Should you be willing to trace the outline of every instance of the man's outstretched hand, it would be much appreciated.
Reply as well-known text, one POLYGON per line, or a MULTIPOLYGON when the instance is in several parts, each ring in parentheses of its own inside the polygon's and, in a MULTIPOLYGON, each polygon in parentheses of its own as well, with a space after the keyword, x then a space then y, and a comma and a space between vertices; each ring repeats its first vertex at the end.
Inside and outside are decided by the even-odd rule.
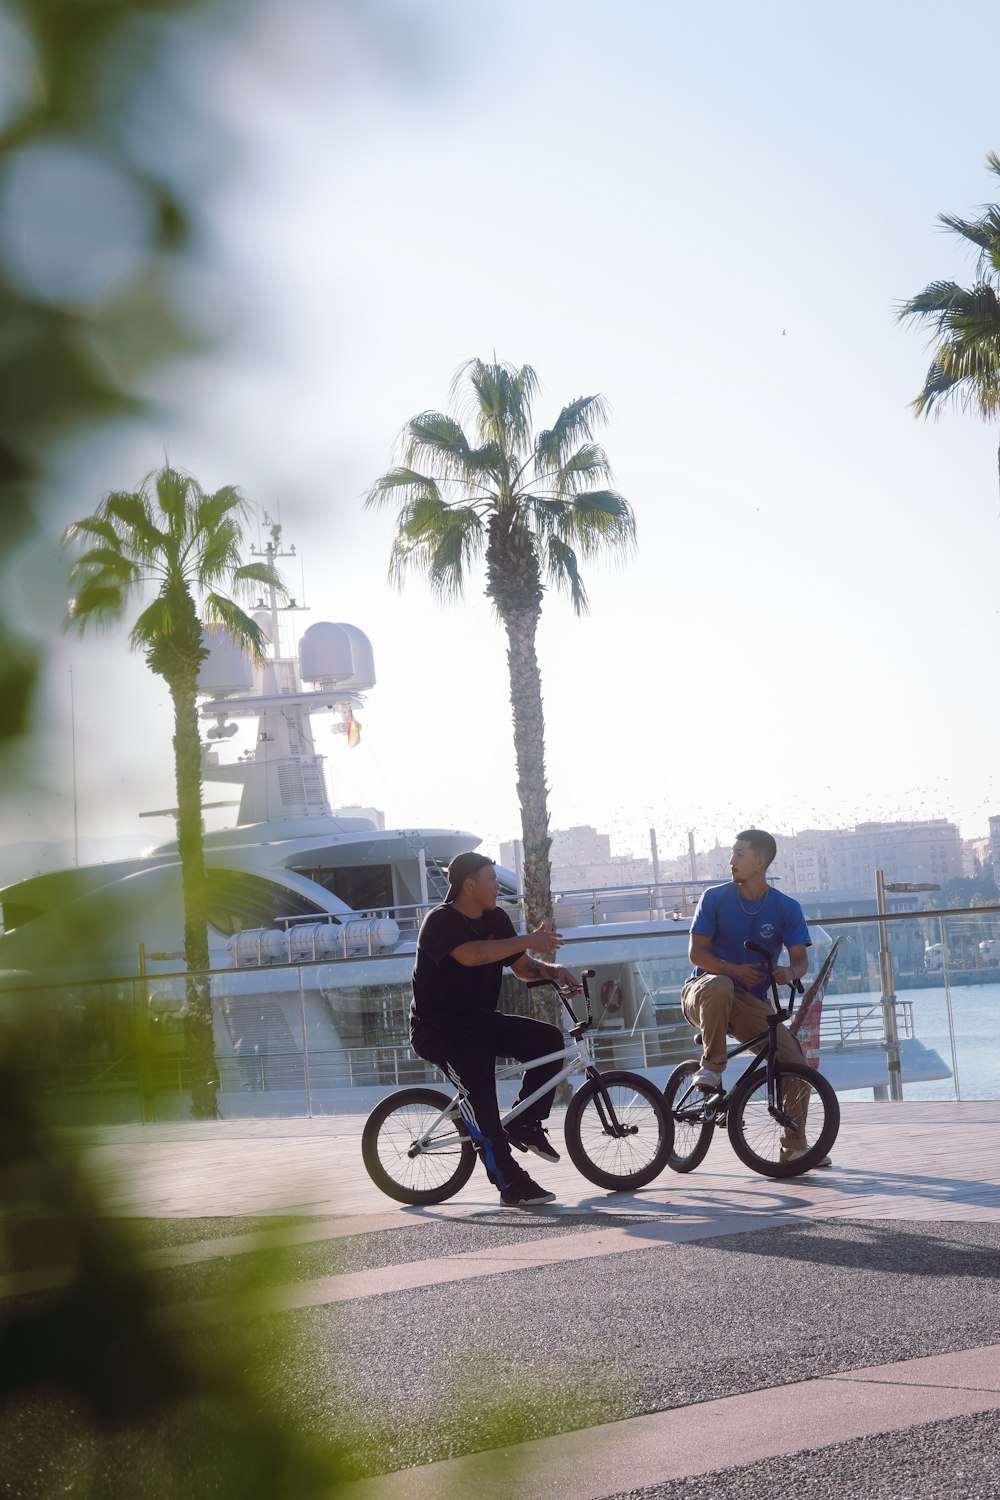
POLYGON ((529 939, 528 947, 530 951, 548 954, 555 954, 564 941, 562 934, 541 927, 528 935, 529 939))

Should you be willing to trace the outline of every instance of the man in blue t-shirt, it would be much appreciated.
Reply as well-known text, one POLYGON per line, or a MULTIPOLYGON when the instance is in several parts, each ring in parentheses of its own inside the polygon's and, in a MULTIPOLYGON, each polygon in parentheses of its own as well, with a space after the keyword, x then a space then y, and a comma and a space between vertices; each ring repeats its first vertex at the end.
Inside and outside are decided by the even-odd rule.
MULTIPOLYGON (((774 837, 763 830, 749 829, 737 835, 730 858, 732 883, 704 890, 690 928, 689 955, 695 968, 682 990, 681 1003, 685 1018, 703 1034, 701 1065, 691 1081, 706 1092, 720 1090, 727 1057, 727 1035, 744 1042, 766 1030, 771 983, 764 964, 745 948, 750 939, 771 954, 777 984, 789 985, 807 972, 810 935, 799 903, 768 884, 765 874, 777 851, 774 837), (788 964, 777 964, 783 948, 788 949, 788 964)), ((808 1091, 796 1086, 788 1090, 787 1107, 799 1130, 783 1139, 782 1157, 791 1160, 806 1147, 803 1132, 808 1104, 808 1091)), ((801 1046, 786 1026, 777 1031, 779 1056, 788 1061, 804 1062, 801 1046)))

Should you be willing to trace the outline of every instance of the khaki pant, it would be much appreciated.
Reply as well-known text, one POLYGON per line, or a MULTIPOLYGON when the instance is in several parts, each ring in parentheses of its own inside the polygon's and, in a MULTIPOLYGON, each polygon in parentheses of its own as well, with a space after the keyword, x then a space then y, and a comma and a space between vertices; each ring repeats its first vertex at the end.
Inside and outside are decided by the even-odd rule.
MULTIPOLYGON (((727 1036, 731 1035, 742 1042, 766 1031, 770 1008, 767 1003, 738 986, 727 976, 707 974, 685 982, 681 997, 682 1010, 689 1023, 702 1032, 702 1052, 701 1065, 721 1074, 727 1064, 727 1036)), ((790 1151, 805 1148, 804 1128, 808 1109, 809 1088, 798 1080, 789 1082, 783 1093, 783 1105, 797 1126, 797 1133, 782 1132, 782 1146, 790 1151)), ((778 1055, 787 1062, 805 1062, 804 1055, 797 1039, 783 1024, 777 1027, 778 1055)), ((759 1054, 765 1050, 767 1042, 762 1042, 754 1050, 759 1054)))

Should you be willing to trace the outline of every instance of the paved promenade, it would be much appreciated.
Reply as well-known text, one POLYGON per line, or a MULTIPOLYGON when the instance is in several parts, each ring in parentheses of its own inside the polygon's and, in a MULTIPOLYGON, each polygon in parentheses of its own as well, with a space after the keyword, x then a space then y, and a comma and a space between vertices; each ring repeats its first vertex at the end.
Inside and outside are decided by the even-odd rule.
MULTIPOLYGON (((823 1497, 994 1497, 1000 1491, 1000 1102, 846 1104, 832 1168, 782 1183, 749 1174, 718 1135, 703 1167, 687 1178, 668 1173, 637 1195, 610 1195, 585 1182, 568 1163, 532 1163, 560 1202, 531 1212, 505 1209, 479 1172, 457 1198, 432 1210, 390 1204, 368 1181, 360 1161, 360 1117, 108 1128, 94 1134, 89 1156, 115 1213, 172 1222, 168 1243, 151 1234, 149 1255, 172 1281, 162 1316, 170 1326, 222 1326, 245 1310, 290 1319, 311 1355, 299 1407, 325 1431, 349 1414, 357 1478, 344 1492, 360 1500, 430 1500, 477 1493, 486 1500, 747 1497, 793 1488, 823 1497), (215 1273, 242 1255, 273 1256, 275 1272, 244 1307, 215 1273)), ((24 1276, 5 1279, 1 1292, 27 1289, 24 1276)), ((36 1273, 35 1287, 59 1279, 54 1267, 36 1273)))

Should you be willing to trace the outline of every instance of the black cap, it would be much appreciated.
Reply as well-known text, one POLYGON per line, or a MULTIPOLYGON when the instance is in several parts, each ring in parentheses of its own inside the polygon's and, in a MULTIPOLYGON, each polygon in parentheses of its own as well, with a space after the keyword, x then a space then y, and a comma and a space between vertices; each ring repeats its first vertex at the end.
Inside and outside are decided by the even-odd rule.
POLYGON ((448 866, 449 886, 445 898, 446 902, 454 901, 459 895, 466 879, 477 874, 483 867, 492 866, 495 862, 490 857, 470 851, 455 856, 448 866))

